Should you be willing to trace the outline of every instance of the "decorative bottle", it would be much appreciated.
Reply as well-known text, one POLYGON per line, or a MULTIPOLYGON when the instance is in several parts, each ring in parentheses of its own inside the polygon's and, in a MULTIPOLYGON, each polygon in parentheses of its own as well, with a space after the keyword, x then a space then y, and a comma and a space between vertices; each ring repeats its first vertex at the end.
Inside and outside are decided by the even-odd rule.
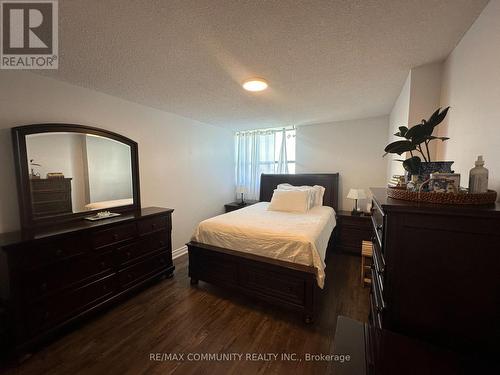
POLYGON ((469 177, 469 193, 486 193, 488 190, 488 169, 483 167, 484 163, 483 157, 481 154, 475 162, 475 167, 470 170, 469 177))

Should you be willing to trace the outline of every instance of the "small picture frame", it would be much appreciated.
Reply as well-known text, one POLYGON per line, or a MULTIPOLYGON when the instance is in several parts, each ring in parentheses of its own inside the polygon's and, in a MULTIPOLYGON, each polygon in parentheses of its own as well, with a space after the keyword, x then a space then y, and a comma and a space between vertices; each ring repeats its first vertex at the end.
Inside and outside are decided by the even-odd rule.
POLYGON ((430 175, 431 180, 429 183, 429 191, 433 192, 446 193, 455 193, 459 191, 460 185, 460 174, 454 173, 434 173, 430 175))

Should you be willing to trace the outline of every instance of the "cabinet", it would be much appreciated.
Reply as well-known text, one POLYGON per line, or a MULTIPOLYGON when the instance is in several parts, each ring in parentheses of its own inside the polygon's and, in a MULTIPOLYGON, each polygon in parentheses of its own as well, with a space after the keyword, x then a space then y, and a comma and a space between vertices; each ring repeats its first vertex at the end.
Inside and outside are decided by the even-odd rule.
POLYGON ((61 214, 72 213, 71 178, 53 178, 45 179, 40 178, 38 179, 30 179, 32 208, 34 217, 40 217, 61 214))
POLYGON ((0 235, 0 263, 3 279, 2 297, 6 302, 14 347, 18 350, 23 350, 73 321, 107 305, 144 284, 162 275, 172 275, 174 268, 172 260, 171 235, 171 209, 147 208, 97 222, 90 222, 82 220, 60 224, 56 227, 34 232, 17 232, 0 235))
POLYGON ((498 268, 500 261, 500 203, 489 206, 457 206, 416 203, 388 198, 385 189, 371 189, 374 195, 373 202, 372 222, 374 231, 373 241, 373 259, 370 321, 372 325, 455 350, 472 358, 499 354, 500 326, 497 321, 500 314, 500 279, 498 268))
POLYGON ((241 201, 237 201, 225 204, 225 212, 227 213, 252 205, 259 202, 258 201, 252 200, 245 200, 243 205, 242 203, 241 205, 241 201))
POLYGON ((336 248, 342 251, 358 255, 361 255, 362 241, 370 241, 372 236, 372 229, 370 216, 366 215, 352 215, 350 211, 339 211, 337 214, 337 224, 338 228, 336 242, 336 248))
POLYGON ((477 364, 466 368, 457 355, 444 349, 386 330, 375 328, 340 315, 337 320, 335 335, 333 344, 334 354, 339 355, 350 355, 350 361, 334 361, 331 374, 338 375, 427 375, 449 375, 481 373, 477 364))

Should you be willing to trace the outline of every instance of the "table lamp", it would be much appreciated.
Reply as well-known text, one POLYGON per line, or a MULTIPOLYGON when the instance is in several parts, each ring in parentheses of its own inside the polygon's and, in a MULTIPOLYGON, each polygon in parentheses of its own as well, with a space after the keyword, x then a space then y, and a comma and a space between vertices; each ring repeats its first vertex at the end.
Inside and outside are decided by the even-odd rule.
POLYGON ((358 210, 358 199, 365 199, 366 197, 365 191, 362 189, 350 189, 350 190, 347 196, 348 199, 353 199, 355 200, 355 204, 352 211, 352 215, 361 215, 362 212, 358 210))
POLYGON ((247 193, 247 188, 244 186, 237 186, 236 188, 236 192, 238 195, 241 194, 241 202, 238 203, 241 205, 245 205, 244 197, 244 193, 247 193))

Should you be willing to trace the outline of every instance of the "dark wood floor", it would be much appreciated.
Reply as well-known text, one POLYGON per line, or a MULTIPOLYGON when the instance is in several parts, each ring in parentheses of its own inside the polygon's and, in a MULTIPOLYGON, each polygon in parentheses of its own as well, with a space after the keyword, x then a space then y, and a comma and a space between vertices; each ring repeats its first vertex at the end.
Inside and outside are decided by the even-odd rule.
POLYGON ((299 315, 216 288, 202 282, 197 287, 191 287, 187 275, 187 255, 177 259, 175 277, 158 283, 122 304, 111 309, 54 342, 38 352, 20 366, 7 369, 7 374, 156 374, 293 374, 323 374, 329 372, 331 364, 327 362, 255 361, 202 362, 186 361, 172 361, 156 362, 150 360, 150 353, 196 353, 295 353, 299 356, 309 353, 331 353, 337 315, 343 315, 366 322, 368 314, 368 289, 361 287, 359 280, 359 257, 333 253, 328 260, 326 284, 319 317, 313 325, 303 324, 299 315))

